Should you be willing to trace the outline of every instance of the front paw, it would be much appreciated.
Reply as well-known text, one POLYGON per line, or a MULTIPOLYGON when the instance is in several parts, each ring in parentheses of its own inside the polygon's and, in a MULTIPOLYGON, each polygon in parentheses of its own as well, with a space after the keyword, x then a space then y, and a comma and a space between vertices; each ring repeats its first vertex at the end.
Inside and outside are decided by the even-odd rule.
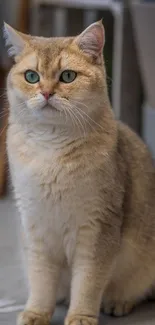
POLYGON ((97 318, 92 316, 93 317, 89 316, 77 315, 78 316, 67 317, 65 321, 65 325, 96 325, 98 324, 98 320, 97 318))
POLYGON ((49 325, 50 323, 50 317, 46 314, 39 314, 29 311, 25 311, 20 314, 19 315, 17 323, 17 325, 49 325))
POLYGON ((120 316, 124 316, 130 313, 132 310, 134 306, 134 304, 133 302, 113 301, 104 301, 102 304, 101 311, 102 309, 104 313, 108 315, 120 317, 120 316))

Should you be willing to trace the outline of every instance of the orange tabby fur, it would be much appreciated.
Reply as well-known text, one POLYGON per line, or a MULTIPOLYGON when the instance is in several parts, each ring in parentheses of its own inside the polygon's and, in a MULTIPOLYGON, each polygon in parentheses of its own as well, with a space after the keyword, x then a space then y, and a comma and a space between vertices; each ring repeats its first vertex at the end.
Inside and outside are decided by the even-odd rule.
MULTIPOLYGON (((121 123, 115 120, 108 98, 104 62, 102 55, 104 44, 104 30, 100 21, 90 26, 81 34, 74 38, 42 38, 23 35, 5 24, 5 37, 10 48, 9 53, 15 57, 15 64, 8 75, 7 86, 10 109, 10 114, 7 144, 11 174, 18 206, 21 214, 28 254, 28 268, 30 287, 30 294, 25 311, 19 316, 18 325, 42 325, 48 324, 55 307, 56 298, 60 281, 61 273, 71 271, 68 281, 71 285, 71 294, 69 310, 64 324, 68 325, 89 324, 93 325, 97 323, 101 304, 106 312, 119 316, 128 313, 136 303, 145 298, 155 283, 155 171, 151 157, 145 145, 134 133, 121 123), (66 68, 77 72, 77 78, 71 83, 60 82, 60 75, 66 68), (33 84, 28 83, 24 77, 25 71, 30 69, 39 72, 40 82, 33 84), (48 101, 44 97, 44 91, 50 95, 48 101)), ((68 291, 67 281, 65 291, 60 288, 59 292, 64 299, 68 291)))

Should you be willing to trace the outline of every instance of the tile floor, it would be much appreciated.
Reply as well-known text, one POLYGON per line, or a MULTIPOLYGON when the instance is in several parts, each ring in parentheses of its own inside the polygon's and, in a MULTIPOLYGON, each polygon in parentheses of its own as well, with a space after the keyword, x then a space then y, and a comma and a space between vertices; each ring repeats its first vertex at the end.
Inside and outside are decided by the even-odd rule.
MULTIPOLYGON (((6 199, 0 200, 0 325, 16 325, 16 316, 19 310, 21 310, 26 300, 27 294, 26 278, 22 260, 22 251, 20 243, 20 220, 13 201, 11 197, 7 197, 6 199)), ((137 308, 130 316, 121 318, 114 318, 101 315, 100 324, 105 325, 155 325, 155 302, 150 304, 145 304, 137 308)), ((54 316, 52 320, 52 325, 59 325, 63 324, 63 320, 66 312, 66 308, 62 306, 57 308, 54 316)))

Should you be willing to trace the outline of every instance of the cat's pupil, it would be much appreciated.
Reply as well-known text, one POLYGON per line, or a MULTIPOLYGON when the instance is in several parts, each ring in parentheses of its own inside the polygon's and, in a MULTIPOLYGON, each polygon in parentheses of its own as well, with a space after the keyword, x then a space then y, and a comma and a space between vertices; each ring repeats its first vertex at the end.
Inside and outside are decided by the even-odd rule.
POLYGON ((60 77, 60 81, 66 83, 70 83, 70 82, 74 81, 75 77, 76 79, 77 73, 74 71, 70 70, 66 70, 64 71, 63 71, 60 77))
POLYGON ((36 78, 36 77, 35 73, 31 72, 30 74, 30 78, 33 82, 36 78))

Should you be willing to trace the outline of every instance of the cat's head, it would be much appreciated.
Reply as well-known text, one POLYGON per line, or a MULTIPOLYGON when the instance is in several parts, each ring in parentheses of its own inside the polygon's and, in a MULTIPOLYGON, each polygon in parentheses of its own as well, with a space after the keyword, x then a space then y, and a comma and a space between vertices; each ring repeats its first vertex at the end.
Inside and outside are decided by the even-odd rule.
POLYGON ((92 119, 96 119, 103 107, 104 101, 104 94, 106 94, 106 80, 102 53, 105 40, 104 30, 101 20, 91 25, 78 36, 71 38, 51 38, 35 37, 18 32, 6 24, 4 26, 4 34, 9 55, 13 57, 15 62, 8 76, 7 83, 7 89, 10 106, 10 111, 16 118, 19 123, 26 123, 29 121, 46 124, 74 126, 78 125, 78 127, 85 122, 88 127, 92 119))

